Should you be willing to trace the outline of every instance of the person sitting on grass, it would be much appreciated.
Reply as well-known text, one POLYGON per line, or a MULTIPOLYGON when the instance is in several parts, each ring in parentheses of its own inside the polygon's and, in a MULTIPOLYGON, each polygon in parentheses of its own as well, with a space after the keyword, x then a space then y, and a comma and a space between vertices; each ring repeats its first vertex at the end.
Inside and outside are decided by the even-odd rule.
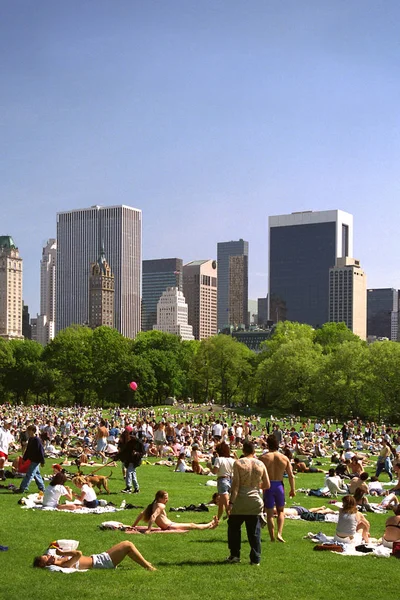
POLYGON ((66 568, 75 568, 76 570, 97 569, 114 569, 123 561, 126 556, 147 570, 152 571, 156 570, 152 564, 145 560, 143 556, 131 542, 127 541, 123 541, 115 545, 107 551, 100 554, 94 554, 90 556, 84 556, 80 550, 68 550, 64 551, 56 549, 57 557, 53 554, 47 554, 35 557, 33 564, 34 567, 42 568, 56 566, 66 568))
POLYGON ((43 507, 52 508, 56 508, 60 510, 74 510, 80 507, 74 504, 60 504, 60 498, 65 495, 71 502, 73 499, 73 493, 70 487, 66 486, 67 477, 65 473, 58 471, 53 477, 44 493, 43 500, 43 507))
POLYGON ((138 525, 141 520, 149 524, 145 533, 150 533, 154 523, 163 530, 180 530, 184 531, 191 530, 198 530, 213 529, 217 527, 219 523, 217 517, 214 517, 213 520, 206 524, 188 523, 175 523, 168 519, 166 512, 166 505, 168 501, 168 493, 163 490, 158 490, 152 503, 148 505, 146 509, 139 514, 132 526, 133 530, 138 525))
POLYGON ((85 477, 81 476, 78 476, 73 479, 73 484, 81 490, 81 494, 74 494, 75 498, 79 500, 87 508, 96 508, 99 504, 96 494, 91 484, 87 481, 85 477))
POLYGON ((397 542, 400 541, 400 505, 397 505, 394 509, 394 515, 389 517, 386 521, 385 526, 385 530, 384 534, 382 538, 382 543, 385 547, 389 548, 393 548, 393 542, 397 542))
POLYGON ((356 534, 361 532, 362 538, 365 543, 369 543, 369 536, 370 525, 367 519, 361 513, 357 511, 357 506, 355 498, 350 495, 343 496, 343 507, 339 511, 339 517, 335 535, 336 541, 343 543, 350 542, 354 540, 356 534))

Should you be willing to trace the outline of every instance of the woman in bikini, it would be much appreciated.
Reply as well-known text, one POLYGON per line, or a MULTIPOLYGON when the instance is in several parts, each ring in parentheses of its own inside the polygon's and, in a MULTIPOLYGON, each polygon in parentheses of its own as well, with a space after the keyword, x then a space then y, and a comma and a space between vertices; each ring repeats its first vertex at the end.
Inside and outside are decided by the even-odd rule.
POLYGON ((148 505, 146 509, 139 514, 131 528, 135 528, 141 520, 149 524, 144 533, 150 533, 154 523, 163 530, 179 530, 183 531, 192 530, 197 530, 214 529, 219 525, 217 517, 214 517, 213 520, 206 524, 188 523, 174 523, 167 517, 166 510, 166 505, 168 501, 168 493, 163 490, 158 490, 152 503, 148 505))
POLYGON ((386 521, 384 534, 382 538, 382 543, 385 547, 392 548, 394 542, 400 541, 400 505, 398 504, 394 510, 394 515, 388 518, 386 521))

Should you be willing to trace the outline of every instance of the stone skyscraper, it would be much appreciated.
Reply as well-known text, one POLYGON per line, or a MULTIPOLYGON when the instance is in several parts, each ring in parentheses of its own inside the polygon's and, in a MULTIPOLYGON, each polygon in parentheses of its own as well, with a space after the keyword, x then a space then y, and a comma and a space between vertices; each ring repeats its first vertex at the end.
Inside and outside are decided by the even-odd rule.
POLYGON ((366 340, 367 318, 367 306, 366 277, 364 272, 361 268, 358 260, 348 257, 343 258, 338 258, 335 266, 330 269, 329 274, 329 321, 334 322, 344 322, 347 326, 351 330, 362 339, 366 340))
POLYGON ((114 328, 114 305, 115 279, 110 267, 106 260, 103 248, 97 261, 91 264, 89 283, 89 327, 94 328, 104 325, 114 328))
POLYGON ((140 330, 141 255, 142 214, 140 209, 120 205, 108 207, 96 206, 57 214, 57 245, 56 332, 72 324, 83 324, 87 322, 89 311, 89 281, 90 265, 97 257, 102 243, 110 266, 115 278, 114 308, 115 312, 114 323, 116 329, 126 337, 134 338, 140 330))
POLYGON ((0 236, 0 337, 10 340, 15 339, 23 339, 22 330, 23 303, 22 292, 23 261, 11 236, 0 236))
POLYGON ((218 285, 217 306, 217 322, 218 330, 221 330, 228 326, 248 325, 248 252, 249 246, 247 241, 241 239, 237 241, 221 242, 217 244, 218 285))
POLYGON ((177 335, 183 340, 188 341, 194 339, 192 326, 188 324, 188 308, 183 294, 177 287, 171 287, 162 293, 161 297, 157 305, 157 323, 152 329, 177 335))
POLYGON ((43 346, 50 342, 55 337, 55 317, 56 295, 56 271, 57 249, 57 244, 55 239, 49 239, 42 251, 42 257, 40 267, 40 313, 37 317, 36 322, 36 338, 43 346))
POLYGON ((183 267, 183 291, 188 307, 188 322, 193 328, 193 334, 195 339, 202 340, 217 334, 217 265, 215 260, 198 260, 189 263, 183 267))

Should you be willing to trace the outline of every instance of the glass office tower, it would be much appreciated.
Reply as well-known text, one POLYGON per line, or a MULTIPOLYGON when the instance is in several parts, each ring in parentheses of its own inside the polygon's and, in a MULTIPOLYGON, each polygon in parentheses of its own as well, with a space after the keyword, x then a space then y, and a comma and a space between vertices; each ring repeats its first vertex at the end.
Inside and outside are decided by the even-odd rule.
POLYGON ((311 211, 269 217, 269 319, 275 322, 286 320, 309 324, 316 328, 329 321, 329 269, 335 266, 337 258, 352 256, 353 248, 353 216, 347 213, 339 210, 313 212, 311 211))
POLYGON ((183 261, 179 258, 164 258, 166 259, 143 260, 142 278, 142 331, 149 331, 153 329, 153 326, 157 324, 157 305, 163 293, 169 288, 175 287, 182 292, 182 271, 183 261))

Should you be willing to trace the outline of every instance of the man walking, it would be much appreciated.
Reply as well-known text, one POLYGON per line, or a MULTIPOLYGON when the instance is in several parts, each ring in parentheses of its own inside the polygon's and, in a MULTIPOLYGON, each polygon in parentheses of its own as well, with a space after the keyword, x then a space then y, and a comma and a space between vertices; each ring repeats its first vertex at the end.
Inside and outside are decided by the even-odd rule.
POLYGON ((37 436, 37 428, 34 424, 27 427, 27 432, 29 436, 28 443, 23 459, 31 461, 28 470, 19 487, 15 492, 18 493, 23 493, 28 489, 32 479, 34 479, 40 491, 44 491, 45 487, 43 479, 40 472, 40 466, 44 466, 45 463, 44 450, 42 442, 39 436, 37 436))

